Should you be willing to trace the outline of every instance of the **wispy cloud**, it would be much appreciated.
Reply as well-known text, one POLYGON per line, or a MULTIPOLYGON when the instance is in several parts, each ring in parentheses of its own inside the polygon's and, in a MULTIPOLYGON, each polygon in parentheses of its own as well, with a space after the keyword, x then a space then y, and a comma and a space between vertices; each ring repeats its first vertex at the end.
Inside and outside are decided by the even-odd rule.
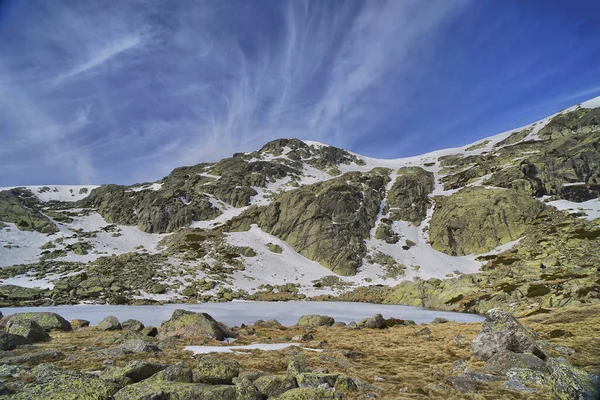
MULTIPOLYGON (((28 158, 18 179, 47 181, 59 177, 73 183, 93 180, 127 182, 156 179, 179 165, 215 160, 236 151, 253 149, 276 137, 298 137, 322 141, 342 146, 370 133, 374 121, 391 114, 403 101, 403 88, 410 85, 410 72, 418 69, 440 30, 463 9, 468 0, 339 1, 198 1, 80 1, 76 2, 31 0, 26 5, 14 3, 9 24, 0 33, 0 126, 5 152, 14 154, 5 164, 13 165, 19 156, 28 158), (25 19, 30 19, 27 32, 18 29, 25 19)), ((16 184, 14 172, 0 175, 1 184, 16 184)))

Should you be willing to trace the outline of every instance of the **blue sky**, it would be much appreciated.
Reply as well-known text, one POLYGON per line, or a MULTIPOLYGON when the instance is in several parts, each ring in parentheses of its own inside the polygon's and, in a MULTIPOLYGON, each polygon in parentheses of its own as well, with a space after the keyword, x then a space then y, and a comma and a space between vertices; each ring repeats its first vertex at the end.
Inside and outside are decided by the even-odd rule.
POLYGON ((392 0, 342 1, 264 0, 192 1, 126 0, 0 0, 0 186, 45 184, 130 183, 157 180, 178 166, 217 160, 239 151, 252 151, 273 138, 294 137, 319 141, 375 157, 389 158, 414 155, 441 148, 458 146, 535 121, 572 104, 600 95, 600 3, 592 0, 392 0))

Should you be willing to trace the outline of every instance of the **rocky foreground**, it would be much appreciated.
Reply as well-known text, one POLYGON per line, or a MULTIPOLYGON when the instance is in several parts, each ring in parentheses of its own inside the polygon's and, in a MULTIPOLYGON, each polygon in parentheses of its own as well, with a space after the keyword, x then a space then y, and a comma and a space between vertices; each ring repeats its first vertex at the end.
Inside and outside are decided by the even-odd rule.
POLYGON ((67 321, 58 314, 37 312, 10 315, 0 319, 0 379, 0 398, 21 399, 205 399, 259 400, 265 399, 452 398, 527 399, 551 398, 568 399, 598 399, 600 344, 600 306, 591 306, 556 311, 522 319, 526 326, 511 315, 499 310, 489 312, 483 324, 458 324, 439 318, 427 325, 416 325, 411 321, 383 318, 380 314, 355 323, 344 324, 326 316, 308 315, 301 317, 295 326, 285 327, 274 320, 257 322, 252 326, 228 327, 216 321, 208 314, 178 310, 159 327, 148 327, 135 320, 120 321, 111 315, 92 328, 86 320, 67 321), (244 350, 239 352, 196 355, 184 348, 190 345, 236 346, 250 343, 287 343, 291 346, 279 351, 244 350))

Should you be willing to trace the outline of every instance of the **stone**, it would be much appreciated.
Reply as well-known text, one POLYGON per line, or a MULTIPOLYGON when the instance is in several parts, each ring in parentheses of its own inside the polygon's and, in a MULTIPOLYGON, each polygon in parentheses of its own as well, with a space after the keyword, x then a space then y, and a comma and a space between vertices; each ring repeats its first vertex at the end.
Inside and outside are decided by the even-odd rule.
POLYGON ((595 386, 591 377, 586 372, 573 367, 568 361, 562 358, 549 358, 547 361, 547 366, 550 373, 550 379, 552 386, 553 393, 561 400, 574 399, 591 400, 596 399, 600 394, 595 386))
POLYGON ((1 362, 8 364, 24 364, 35 365, 40 364, 46 362, 56 361, 64 356, 61 352, 54 350, 49 350, 45 351, 41 351, 33 352, 26 353, 22 355, 3 358, 1 362))
POLYGON ((148 379, 143 381, 126 386, 114 395, 114 400, 160 400, 164 399, 191 400, 236 400, 236 387, 231 385, 211 385, 176 382, 170 382, 166 383, 159 380, 148 379))
POLYGON ((253 325, 254 327, 269 328, 279 328, 284 326, 277 320, 275 319, 271 319, 267 321, 259 320, 257 320, 253 325))
POLYGON ((450 321, 445 318, 439 317, 437 317, 432 320, 431 324, 440 324, 447 323, 450 321))
POLYGON ((127 340, 120 344, 121 348, 129 352, 135 353, 152 352, 156 352, 160 351, 159 347, 156 345, 143 340, 137 339, 131 339, 127 340))
POLYGON ((393 318, 386 319, 386 327, 391 328, 389 327, 400 326, 407 326, 416 325, 415 321, 410 320, 406 320, 398 319, 391 317, 393 318))
POLYGON ((449 380, 453 387, 458 391, 464 393, 470 393, 476 391, 479 384, 482 383, 491 382, 495 381, 502 380, 502 378, 494 375, 477 373, 475 372, 467 372, 460 375, 450 378, 449 380))
POLYGON ((123 329, 118 319, 114 316, 107 316, 101 321, 100 321, 96 327, 101 330, 106 331, 110 331, 119 330, 123 329))
POLYGON ((177 337, 181 338, 188 337, 206 337, 218 340, 224 340, 228 333, 226 327, 213 319, 209 314, 203 313, 197 313, 179 309, 174 311, 170 319, 162 323, 159 332, 158 339, 164 339, 170 337, 177 337))
POLYGON ((101 372, 99 376, 103 380, 116 382, 124 386, 128 384, 139 382, 150 377, 170 366, 163 364, 155 364, 136 360, 129 362, 125 367, 110 367, 101 372))
POLYGON ((119 386, 113 383, 104 381, 92 375, 78 372, 61 370, 51 365, 43 364, 34 369, 35 383, 26 384, 16 393, 10 398, 18 400, 42 399, 55 400, 79 399, 102 400, 112 400, 115 393, 119 390, 119 386))
POLYGON ((512 368, 505 374, 509 380, 518 381, 522 383, 532 383, 536 385, 544 385, 548 383, 548 380, 545 373, 528 369, 520 368, 512 368))
POLYGON ((240 376, 235 382, 236 392, 236 400, 263 400, 263 396, 261 394, 248 377, 244 376, 240 376))
POLYGON ((567 356, 571 356, 575 354, 575 350, 571 348, 563 346, 556 346, 554 347, 555 351, 556 351, 562 355, 567 356))
POLYGON ((313 315, 305 315, 300 317, 295 325, 302 326, 308 326, 312 327, 325 326, 332 326, 335 322, 333 318, 326 316, 317 315, 311 314, 313 315))
POLYGON ((334 391, 321 388, 298 388, 287 391, 280 395, 272 398, 275 400, 333 400, 341 398, 335 394, 334 391))
POLYGON ((42 342, 50 340, 50 337, 46 331, 38 324, 33 320, 27 320, 11 319, 8 323, 6 327, 6 333, 24 337, 32 343, 42 342))
POLYGON ((268 398, 272 397, 277 396, 287 391, 298 387, 296 381, 293 376, 285 374, 283 375, 265 375, 258 378, 254 381, 254 385, 259 391, 262 395, 268 397, 268 398))
POLYGON ((31 344, 31 342, 26 338, 22 336, 18 335, 10 334, 6 332, 0 332, 0 351, 6 351, 15 349, 17 346, 31 344))
POLYGON ((538 357, 530 353, 515 353, 511 351, 502 352, 493 354, 486 362, 483 371, 487 373, 505 373, 513 368, 517 368, 526 369, 543 372, 547 370, 545 363, 538 357))
POLYGON ((386 321, 381 314, 376 314, 374 317, 366 318, 362 320, 358 323, 358 326, 362 328, 377 329, 382 329, 386 328, 386 321))
POLYGON ((297 342, 306 341, 310 341, 314 339, 313 335, 309 333, 304 333, 306 334, 295 335, 297 336, 292 337, 291 341, 297 342))
POLYGON ((417 336, 422 336, 431 335, 432 332, 431 331, 428 327, 423 327, 418 329, 413 333, 417 336))
POLYGON ((148 327, 144 327, 140 332, 142 334, 149 337, 156 337, 158 334, 158 330, 156 327, 150 326, 146 326, 148 327))
POLYGON ((518 381, 512 380, 510 380, 503 383, 502 388, 506 390, 518 392, 523 393, 535 393, 536 391, 535 389, 529 388, 522 383, 518 381))
POLYGON ((529 331, 518 322, 512 315, 500 310, 490 310, 487 315, 480 332, 472 342, 472 349, 475 357, 483 361, 490 359, 494 354, 509 351, 517 353, 522 353, 527 352, 532 353, 542 359, 546 358, 545 354, 537 345, 535 340, 529 331))
POLYGON ((90 325, 90 322, 86 320, 80 319, 73 319, 70 324, 71 324, 72 329, 78 329, 91 326, 90 325))
POLYGON ((14 314, 5 318, 12 321, 29 320, 33 320, 46 331, 58 330, 67 331, 71 331, 72 329, 71 324, 61 316, 59 314, 51 312, 29 312, 23 313, 14 314))
POLYGON ((127 320, 122 322, 121 325, 124 330, 138 331, 142 331, 145 327, 144 324, 137 320, 133 319, 129 319, 127 320))
POLYGON ((196 382, 210 384, 231 384, 234 378, 238 377, 239 373, 239 365, 236 361, 220 358, 207 356, 201 358, 198 360, 197 369, 194 373, 194 381, 196 382))

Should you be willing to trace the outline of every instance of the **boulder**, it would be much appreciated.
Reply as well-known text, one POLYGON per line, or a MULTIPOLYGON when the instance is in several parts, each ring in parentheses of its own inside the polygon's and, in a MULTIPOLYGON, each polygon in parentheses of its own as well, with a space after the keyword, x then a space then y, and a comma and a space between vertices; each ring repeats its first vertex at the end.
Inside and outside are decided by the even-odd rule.
POLYGON ((203 313, 197 313, 179 309, 174 311, 170 319, 162 323, 160 329, 158 336, 159 339, 164 339, 170 337, 207 337, 219 340, 224 340, 228 333, 225 326, 214 320, 209 314, 203 313))
POLYGON ((6 351, 15 349, 17 346, 31 344, 31 342, 26 338, 22 336, 18 335, 11 334, 6 332, 0 332, 0 351, 6 351))
POLYGON ((544 385, 548 383, 548 379, 543 372, 522 368, 512 368, 505 374, 509 380, 518 381, 522 383, 532 383, 536 385, 544 385))
POLYGON ((129 362, 125 367, 110 367, 101 372, 99 376, 102 380, 115 382, 123 386, 133 383, 139 382, 150 377, 170 366, 162 364, 155 364, 136 360, 129 362))
POLYGON ((300 317, 295 325, 302 326, 309 326, 313 327, 322 326, 332 326, 335 322, 333 318, 326 316, 316 315, 305 315, 300 317))
POLYGON ((42 293, 39 288, 28 288, 15 285, 0 285, 0 298, 16 301, 26 301, 35 300, 40 298, 42 293))
POLYGON ((196 382, 210 384, 231 384, 234 378, 238 377, 239 373, 239 365, 236 361, 214 357, 203 357, 198 360, 197 369, 194 373, 194 381, 196 382))
POLYGON ((143 340, 137 339, 132 339, 122 342, 119 347, 129 352, 134 353, 152 352, 156 352, 160 351, 159 347, 156 345, 143 340))
POLYGON ((382 329, 386 328, 386 321, 381 314, 376 314, 374 317, 366 318, 362 320, 358 323, 358 326, 362 328, 377 329, 382 329))
POLYGON ((24 320, 14 319, 9 321, 6 328, 7 333, 24 337, 32 343, 42 342, 50 340, 50 337, 46 331, 38 324, 33 320, 24 320))
POLYGON ((34 321, 46 331, 58 330, 67 331, 71 331, 72 329, 71 324, 60 315, 52 312, 29 312, 23 313, 14 314, 5 318, 9 319, 11 321, 26 321, 30 320, 34 321))
POLYGON ((101 330, 106 331, 110 331, 119 330, 123 329, 118 319, 114 316, 107 316, 101 321, 100 321, 96 327, 101 330))
POLYGON ((559 358, 549 358, 546 364, 550 373, 550 380, 552 385, 552 389, 557 398, 563 400, 575 399, 588 400, 592 400, 597 399, 600 394, 591 377, 586 372, 573 367, 568 361, 561 357, 559 358))
POLYGON ((144 327, 140 332, 142 334, 149 337, 156 337, 158 334, 158 330, 156 327, 152 326, 146 326, 148 327, 144 327))
POLYGON ((279 395, 287 391, 298 387, 296 381, 293 376, 286 374, 279 375, 265 375, 258 378, 254 381, 254 385, 259 391, 262 395, 268 398, 279 395))
POLYGON ((493 354, 492 357, 487 360, 485 365, 483 371, 487 373, 505 373, 513 368, 519 368, 543 372, 547 370, 545 363, 538 357, 530 353, 517 353, 510 351, 501 352, 493 354))
POLYGON ((244 376, 240 376, 240 377, 236 379, 235 388, 236 386, 236 400, 263 400, 263 396, 261 394, 248 377, 244 376))
POLYGON ((518 381, 512 380, 510 380, 503 383, 502 388, 506 390, 522 393, 534 393, 537 391, 534 389, 530 388, 526 386, 522 383, 518 381))
POLYGON ((145 328, 144 324, 137 320, 133 319, 129 319, 127 320, 122 322, 121 325, 124 330, 141 331, 145 328))
POLYGON ((334 393, 334 391, 326 389, 320 388, 298 388, 287 391, 280 395, 272 398, 275 400, 333 400, 341 398, 334 393))
POLYGON ((41 351, 33 352, 26 353, 22 355, 4 358, 2 360, 3 363, 10 364, 24 364, 35 365, 40 364, 46 362, 50 362, 58 360, 64 356, 61 352, 54 350, 49 350, 45 351, 41 351))
POLYGON ((79 329, 85 327, 89 327, 90 323, 89 321, 81 319, 73 319, 70 324, 71 324, 72 329, 79 329))
POLYGON ((510 314, 500 310, 490 310, 487 315, 480 332, 472 342, 472 349, 475 357, 481 360, 487 360, 497 353, 503 353, 510 351, 517 353, 532 353, 542 359, 546 358, 545 354, 539 347, 530 332, 524 327, 510 314))
POLYGON ((485 374, 474 372, 467 372, 460 375, 450 378, 449 380, 453 387, 458 391, 464 393, 470 393, 476 391, 480 383, 484 383, 498 381, 503 379, 498 376, 489 374, 485 374))
POLYGON ((111 400, 119 388, 116 384, 104 381, 93 375, 71 371, 61 370, 51 365, 40 365, 33 371, 36 380, 35 383, 26 384, 11 398, 19 400, 40 399, 54 400, 67 399, 80 399, 111 400))

